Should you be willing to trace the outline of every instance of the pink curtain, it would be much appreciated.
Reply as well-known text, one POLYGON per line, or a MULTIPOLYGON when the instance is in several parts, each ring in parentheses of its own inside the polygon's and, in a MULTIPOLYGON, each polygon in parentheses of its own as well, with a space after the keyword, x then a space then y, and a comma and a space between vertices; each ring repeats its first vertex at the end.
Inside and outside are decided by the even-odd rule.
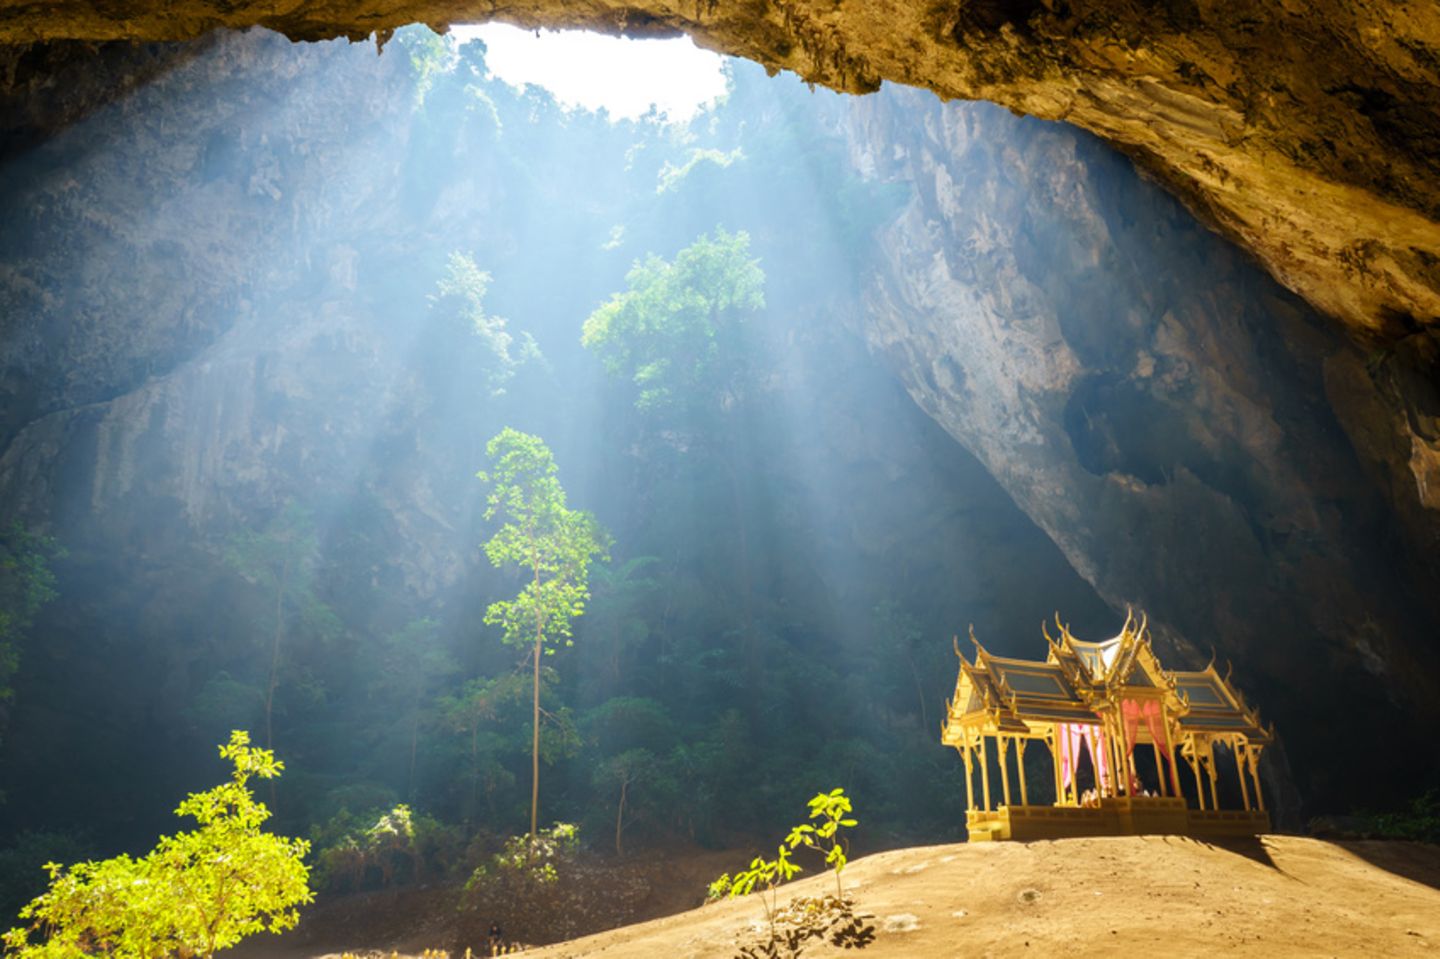
POLYGON ((1124 720, 1127 754, 1133 755, 1136 742, 1136 735, 1140 722, 1144 721, 1153 741, 1168 762, 1171 758, 1167 748, 1160 703, 1156 701, 1123 700, 1122 705, 1122 715, 1124 720))
POLYGON ((1108 754, 1103 733, 1099 726, 1084 724, 1058 724, 1057 729, 1057 738, 1059 742, 1063 785, 1069 788, 1079 767, 1082 746, 1088 744, 1092 762, 1101 793, 1108 792, 1110 784, 1108 754))
MULTIPOLYGON (((1126 743, 1127 756, 1133 757, 1139 724, 1143 720, 1159 755, 1163 756, 1167 764, 1173 764, 1173 759, 1167 746, 1161 706, 1159 702, 1152 700, 1148 701, 1124 700, 1121 705, 1126 743)), ((1132 791, 1138 792, 1142 786, 1136 778, 1132 783, 1132 791)), ((1166 774, 1162 767, 1156 771, 1163 781, 1166 774)))

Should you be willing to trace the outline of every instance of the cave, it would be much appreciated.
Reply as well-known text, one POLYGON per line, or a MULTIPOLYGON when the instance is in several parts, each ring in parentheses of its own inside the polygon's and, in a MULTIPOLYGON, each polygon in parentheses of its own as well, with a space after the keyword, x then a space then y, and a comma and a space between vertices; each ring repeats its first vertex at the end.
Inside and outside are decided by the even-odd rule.
MULTIPOLYGON (((0 0, 0 723, 0 857, 6 918, 44 887, 40 864, 138 851, 173 829, 173 801, 216 780, 214 745, 241 728, 288 766, 280 781, 256 788, 286 835, 313 837, 312 873, 325 901, 454 881, 540 817, 571 822, 617 877, 646 856, 734 848, 785 828, 797 803, 839 778, 871 829, 862 852, 963 839, 966 777, 937 735, 968 628, 1001 656, 1034 650, 1044 621, 1102 640, 1143 609, 1158 654, 1187 670, 1223 663, 1276 731, 1257 772, 1276 831, 1357 839, 1435 812, 1440 696, 1440 15, 1422 5, 1224 8, 1134 0, 847 4, 423 3, 30 5, 0 0), (488 21, 653 40, 684 37, 725 59, 722 93, 684 117, 597 112, 499 76, 502 41, 470 39, 488 21), (547 651, 514 642, 496 605, 525 581, 489 554, 504 429, 543 439, 569 501, 596 525, 584 610, 547 651), (346 860, 345 843, 399 829, 433 838, 425 854, 346 860)), ((525 942, 561 941, 600 927, 508 920, 525 942)), ((670 912, 637 894, 614 899, 609 925, 670 912)), ((453 945, 483 939, 472 914, 453 945)))

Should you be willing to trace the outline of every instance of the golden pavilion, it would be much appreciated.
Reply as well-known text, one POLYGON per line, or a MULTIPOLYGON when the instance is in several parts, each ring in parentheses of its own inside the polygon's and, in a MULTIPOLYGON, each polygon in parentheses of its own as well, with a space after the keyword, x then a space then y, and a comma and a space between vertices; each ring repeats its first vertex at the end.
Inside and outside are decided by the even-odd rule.
POLYGON ((976 655, 969 663, 955 643, 959 671, 953 700, 949 701, 940 738, 960 752, 966 771, 968 838, 973 841, 1162 833, 1209 837, 1254 835, 1270 828, 1257 769, 1262 748, 1273 741, 1273 732, 1213 662, 1203 670, 1191 672, 1164 670, 1154 653, 1145 617, 1128 616, 1119 636, 1101 643, 1077 640, 1056 616, 1057 639, 1042 625, 1049 651, 1044 663, 991 655, 970 632, 976 655), (1054 803, 1031 805, 1027 782, 1026 749, 1038 740, 1046 746, 1051 762, 1039 767, 1053 773, 1053 791, 1041 782, 1039 792, 1054 803), (1182 759, 1189 772, 1183 779, 1178 768, 1182 759), (1012 788, 1011 754, 1018 788, 1012 788), (1091 785, 1082 792, 1082 775, 1091 785))

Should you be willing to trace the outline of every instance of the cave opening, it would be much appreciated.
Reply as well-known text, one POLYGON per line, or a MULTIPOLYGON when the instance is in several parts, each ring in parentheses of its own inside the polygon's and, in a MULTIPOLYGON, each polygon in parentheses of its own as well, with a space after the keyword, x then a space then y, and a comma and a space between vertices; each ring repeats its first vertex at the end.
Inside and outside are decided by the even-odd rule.
MULTIPOLYGON (((213 745, 246 728, 290 768, 269 794, 277 829, 314 837, 331 893, 454 878, 524 829, 539 764, 541 821, 576 821, 591 849, 610 855, 725 849, 777 830, 810 793, 842 783, 873 828, 861 850, 954 839, 965 829, 964 775, 935 739, 956 667, 950 639, 973 623, 999 653, 1027 648, 1056 608, 1086 637, 1110 636, 1131 603, 1148 610, 1167 655, 1196 668, 1218 648, 1259 691, 1282 736, 1263 774, 1279 822, 1409 799, 1423 783, 1363 744, 1385 727, 1398 750, 1424 749, 1434 720, 1431 566, 1392 493, 1400 445, 1365 384, 1390 384, 1416 436, 1434 437, 1433 336, 1368 354, 1109 147, 1077 129, 896 86, 853 98, 674 40, 564 39, 492 26, 401 30, 383 44, 294 44, 271 34, 218 33, 189 45, 108 45, 29 54, 0 101, 0 318, 0 498, 8 519, 3 585, 44 567, 54 594, 3 640, 11 696, 0 707, 0 855, 28 870, 42 847, 109 856, 165 831, 173 799, 214 779, 213 745), (508 427, 542 439, 570 504, 602 528, 574 638, 543 658, 503 642, 489 608, 524 585, 517 568, 489 562, 495 439, 508 427), (343 851, 405 807, 435 844, 399 872, 344 866, 343 851), (1316 703, 1350 685, 1365 716, 1320 734, 1316 703), (638 45, 674 44, 654 62, 638 45)), ((969 27, 1005 36, 1043 14, 1032 2, 975 6, 969 27)), ((34 893, 33 881, 5 890, 7 914, 34 893)))

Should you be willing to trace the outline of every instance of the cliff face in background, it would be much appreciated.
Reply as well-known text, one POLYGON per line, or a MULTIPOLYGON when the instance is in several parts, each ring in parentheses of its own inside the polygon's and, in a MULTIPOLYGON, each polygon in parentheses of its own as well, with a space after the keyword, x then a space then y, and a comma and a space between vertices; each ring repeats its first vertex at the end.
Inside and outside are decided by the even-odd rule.
POLYGON ((1081 125, 1134 157, 1210 222, 1255 254, 1280 281, 1372 341, 1390 343, 1440 319, 1440 11, 1424 0, 1222 4, 1141 0, 1003 0, 848 2, 721 3, 538 0, 501 4, 479 0, 367 1, 281 4, 186 0, 160 8, 135 0, 104 4, 0 2, 0 44, 50 40, 170 40, 194 38, 217 27, 265 26, 301 40, 345 36, 358 40, 412 22, 435 24, 501 19, 528 26, 583 26, 644 36, 687 31, 703 44, 846 92, 869 92, 885 81, 929 88, 944 98, 988 99, 1022 113, 1081 125))
POLYGON ((1377 405, 1363 353, 1302 301, 1282 290, 1236 250, 1200 228, 1181 207, 1092 139, 1060 126, 1022 119, 986 105, 942 106, 923 94, 907 91, 857 100, 846 118, 857 168, 914 185, 914 201, 878 239, 876 273, 866 292, 865 332, 874 349, 886 356, 919 405, 973 452, 1111 605, 1143 607, 1174 658, 1200 666, 1213 653, 1234 660, 1247 688, 1281 723, 1303 779, 1340 790, 1345 779, 1383 776, 1394 755, 1369 753, 1365 738, 1412 715, 1429 731, 1437 727, 1434 526, 1412 497, 1375 482, 1372 424, 1360 422, 1377 405), (1364 715, 1368 732, 1353 740, 1331 718, 1340 697, 1364 715), (1328 745, 1296 732, 1305 727, 1331 730, 1328 745), (1342 738, 1343 766, 1328 758, 1342 738))
MULTIPOLYGON (((1438 400, 1424 251, 1433 239, 1433 183, 1411 174, 1434 154, 1379 151, 1343 186, 1304 151, 1287 160, 1253 73, 1232 64, 1224 85, 1200 71, 1165 79, 1160 59, 1200 54, 1183 44, 1100 43, 1080 28, 1100 15, 1002 6, 953 10, 942 35, 912 10, 882 32, 883 6, 811 16, 800 7, 728 8, 696 31, 745 54, 851 89, 890 74, 952 94, 980 94, 1097 128, 1242 241, 1288 284, 1345 321, 1342 326, 1284 290, 1096 139, 1072 129, 901 89, 825 106, 856 176, 901 187, 903 207, 874 237, 857 300, 834 311, 863 336, 926 413, 969 451, 1109 605, 1142 604, 1173 657, 1199 667, 1213 647, 1281 732, 1304 790, 1329 806, 1354 803, 1366 775, 1403 790, 1403 775, 1367 747, 1382 732, 1399 749, 1428 746, 1436 727, 1436 495, 1429 482, 1438 400), (1041 56, 1063 16, 1087 42, 1059 59, 1041 56), (1389 280, 1334 251, 1363 236, 1389 280), (1212 116, 1218 103, 1255 98, 1237 133, 1212 116), (1344 697, 1350 721, 1337 731, 1333 708, 1344 697), (1265 227, 1247 235, 1240 211, 1265 227)), ((440 149, 450 166, 422 169, 410 160, 443 131, 415 126, 403 51, 289 46, 273 36, 223 34, 175 47, 61 44, 9 51, 5 143, 14 184, 1 198, 0 297, 4 326, 0 397, 0 499, 18 515, 66 533, 101 593, 66 624, 78 633, 105 621, 106 603, 124 603, 146 627, 176 636, 207 631, 206 578, 229 530, 288 498, 341 489, 352 511, 338 523, 356 538, 335 543, 345 588, 433 599, 467 581, 476 564, 475 480, 488 416, 502 408, 477 382, 437 383, 430 359, 462 347, 440 335, 417 345, 392 318, 421 312, 431 287, 409 276, 406 301, 376 291, 422 251, 480 247, 502 257, 537 238, 489 232, 508 200, 496 192, 503 148, 483 139, 440 149), (351 398, 321 411, 318 396, 351 398)), ((998 651, 1037 655, 1039 623, 1014 618, 1032 606, 1088 617, 1097 605, 991 485, 963 516, 941 509, 858 525, 827 542, 827 552, 870 550, 881 562, 929 536, 914 567, 949 615, 981 607, 1009 635, 980 637, 998 651), (944 592, 968 568, 965 595, 944 592)), ((946 481, 976 484, 979 470, 890 407, 846 408, 845 385, 865 364, 853 357, 841 378, 814 360, 798 379, 836 392, 816 407, 812 458, 851 465, 864 480, 835 494, 824 528, 844 526, 854 503, 943 497, 946 481)), ((158 695, 187 699, 203 679, 174 657, 153 663, 158 695)), ((787 342, 800 357, 837 349, 819 305, 787 342)), ((308 37, 338 29, 311 4, 270 23, 308 37)), ((601 218, 556 258, 593 259, 611 224, 601 218)), ((595 423, 555 410, 557 443, 580 449, 595 423)), ((195 33, 210 21, 128 20, 123 30, 195 33)), ((0 0, 0 37, 26 37, 27 21, 0 0)), ((564 17, 621 25, 597 7, 568 7, 564 17)), ((1158 20, 1204 24, 1208 15, 1165 8, 1158 20)), ((1254 27, 1257 52, 1279 26, 1263 18, 1254 27)), ((75 11, 72 23, 101 36, 103 21, 75 11)), ((1411 47, 1382 44, 1386 57, 1416 56, 1411 47)), ((140 644, 116 625, 106 642, 140 644)), ((584 275, 596 296, 615 282, 584 275)), ((556 314, 569 337, 582 317, 556 314)), ((1365 136, 1334 147, 1366 153, 1365 136)), ((647 26, 689 23, 673 12, 647 26)))

